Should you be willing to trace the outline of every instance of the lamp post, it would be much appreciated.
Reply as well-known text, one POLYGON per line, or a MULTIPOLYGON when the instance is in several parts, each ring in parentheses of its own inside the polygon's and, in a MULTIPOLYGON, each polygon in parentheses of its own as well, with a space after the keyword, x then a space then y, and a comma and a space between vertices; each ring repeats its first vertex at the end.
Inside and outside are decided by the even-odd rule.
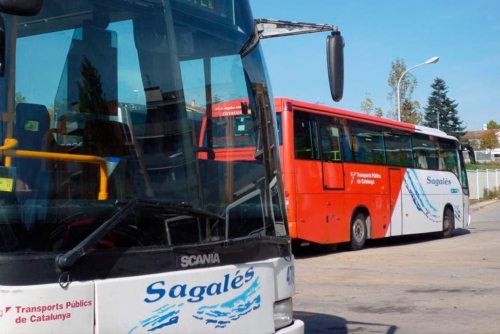
POLYGON ((402 79, 406 73, 413 69, 423 65, 436 63, 439 61, 439 57, 433 57, 425 62, 414 66, 410 68, 403 72, 403 73, 400 77, 397 84, 397 107, 398 117, 398 121, 401 121, 401 108, 400 103, 401 105, 400 98, 400 84, 402 79))

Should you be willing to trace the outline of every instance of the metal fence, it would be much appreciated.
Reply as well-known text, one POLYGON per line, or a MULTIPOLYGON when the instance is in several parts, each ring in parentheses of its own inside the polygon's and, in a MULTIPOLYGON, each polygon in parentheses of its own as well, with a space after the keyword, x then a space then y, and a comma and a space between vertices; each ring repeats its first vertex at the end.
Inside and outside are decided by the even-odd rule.
POLYGON ((500 181, 500 169, 493 169, 481 170, 467 170, 470 192, 470 199, 480 199, 484 197, 484 193, 486 189, 493 190, 494 188, 499 189, 500 181))

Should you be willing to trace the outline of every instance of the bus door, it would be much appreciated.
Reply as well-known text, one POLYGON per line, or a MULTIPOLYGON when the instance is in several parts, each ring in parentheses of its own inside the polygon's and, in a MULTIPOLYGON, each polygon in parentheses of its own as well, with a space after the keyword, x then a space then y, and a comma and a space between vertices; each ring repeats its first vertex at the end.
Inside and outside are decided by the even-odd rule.
POLYGON ((331 124, 319 123, 320 130, 322 170, 323 176, 323 189, 327 190, 344 189, 344 173, 341 153, 340 136, 340 130, 338 125, 331 124))
POLYGON ((390 210, 391 214, 390 227, 390 236, 401 235, 402 233, 402 197, 401 192, 402 182, 401 173, 401 169, 397 168, 389 168, 390 188, 390 210))
MULTIPOLYGON (((459 150, 460 175, 460 180, 462 185, 463 211, 463 227, 469 226, 470 222, 470 195, 467 174, 466 167, 463 154, 463 151, 459 150)), ((472 157, 471 162, 476 164, 473 148, 469 145, 468 149, 471 157, 472 157)), ((456 220, 455 222, 455 227, 458 227, 456 220)))

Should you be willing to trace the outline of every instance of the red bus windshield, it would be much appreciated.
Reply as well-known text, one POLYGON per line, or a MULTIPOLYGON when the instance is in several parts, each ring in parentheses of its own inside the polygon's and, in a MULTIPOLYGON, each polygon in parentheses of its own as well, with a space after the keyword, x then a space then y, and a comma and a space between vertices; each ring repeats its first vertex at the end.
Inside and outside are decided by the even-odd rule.
MULTIPOLYGON (((212 133, 213 147, 214 149, 235 148, 241 148, 256 147, 257 143, 256 138, 258 130, 256 121, 253 119, 252 115, 218 115, 212 118, 212 133)), ((276 116, 279 144, 282 145, 281 122, 281 115, 279 112, 276 116)), ((206 124, 204 127, 202 146, 207 147, 207 137, 206 124)))
MULTIPOLYGON (((255 123, 251 116, 226 116, 222 117, 213 118, 212 128, 213 134, 213 148, 250 147, 255 147, 256 143, 255 136, 255 123)), ((207 140, 207 136, 205 135, 203 146, 206 146, 207 140)))

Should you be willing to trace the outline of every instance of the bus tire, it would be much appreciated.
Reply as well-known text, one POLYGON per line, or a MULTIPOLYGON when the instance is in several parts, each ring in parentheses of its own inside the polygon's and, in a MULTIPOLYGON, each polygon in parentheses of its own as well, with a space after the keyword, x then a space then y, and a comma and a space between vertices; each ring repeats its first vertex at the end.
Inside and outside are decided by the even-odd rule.
POLYGON ((367 235, 366 218, 364 214, 360 212, 357 212, 352 221, 351 227, 350 240, 350 246, 351 250, 356 251, 362 249, 366 243, 367 235))
POLYGON ((448 207, 447 207, 444 212, 443 219, 443 228, 442 232, 439 233, 439 237, 442 238, 449 238, 452 234, 454 230, 454 212, 448 207))

